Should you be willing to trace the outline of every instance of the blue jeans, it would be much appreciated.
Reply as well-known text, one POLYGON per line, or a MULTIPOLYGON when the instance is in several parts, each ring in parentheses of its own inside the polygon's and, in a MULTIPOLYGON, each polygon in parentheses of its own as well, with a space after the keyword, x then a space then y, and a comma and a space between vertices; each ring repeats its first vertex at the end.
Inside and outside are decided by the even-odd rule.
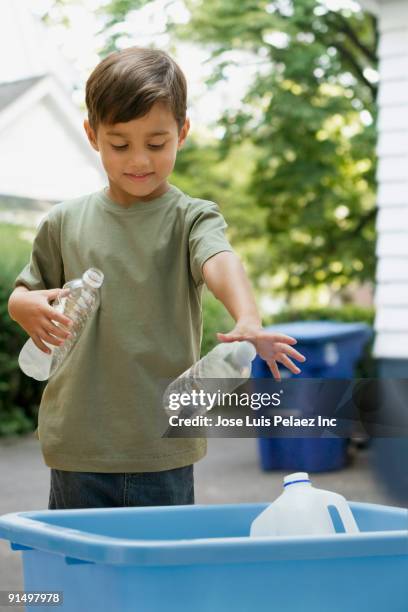
POLYGON ((183 467, 164 471, 133 473, 110 473, 76 472, 51 469, 51 482, 48 509, 102 508, 107 507, 157 506, 194 504, 194 491, 193 464, 183 467))

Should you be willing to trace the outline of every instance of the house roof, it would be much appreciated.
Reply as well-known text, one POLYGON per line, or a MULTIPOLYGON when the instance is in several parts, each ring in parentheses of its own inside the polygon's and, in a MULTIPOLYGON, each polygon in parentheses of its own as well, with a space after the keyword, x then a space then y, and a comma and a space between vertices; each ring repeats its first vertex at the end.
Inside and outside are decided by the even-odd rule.
POLYGON ((10 104, 14 102, 18 98, 27 91, 35 84, 41 80, 45 75, 43 76, 35 76, 10 82, 0 83, 0 112, 10 104))
POLYGON ((87 141, 83 128, 83 114, 73 101, 72 91, 79 78, 73 65, 60 53, 58 44, 38 17, 31 10, 32 0, 0 0, 0 54, 11 60, 0 63, 0 165, 2 172, 0 187, 0 194, 50 201, 58 201, 96 190, 106 181, 100 160, 87 141))
POLYGON ((0 63, 0 82, 8 82, 46 74, 51 74, 65 86, 68 91, 72 90, 78 80, 79 75, 73 64, 64 57, 56 40, 38 16, 33 13, 32 5, 36 3, 31 0, 0 0, 0 53, 2 58, 8 58, 0 63))
POLYGON ((105 182, 105 177, 100 160, 87 141, 83 128, 83 117, 65 88, 52 74, 45 74, 0 84, 0 165, 2 172, 0 191, 3 195, 11 195, 41 200, 56 201, 73 197, 99 189, 105 182))

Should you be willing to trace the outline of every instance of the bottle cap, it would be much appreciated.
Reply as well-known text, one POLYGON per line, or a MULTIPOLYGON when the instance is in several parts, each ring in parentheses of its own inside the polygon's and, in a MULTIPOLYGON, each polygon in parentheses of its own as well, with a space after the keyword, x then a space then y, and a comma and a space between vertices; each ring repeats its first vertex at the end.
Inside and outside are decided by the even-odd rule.
POLYGON ((256 356, 256 350, 254 346, 251 342, 247 341, 240 341, 242 342, 237 342, 234 350, 233 357, 235 362, 240 366, 248 366, 253 360, 256 356))
POLYGON ((284 477, 283 482, 285 487, 292 484, 299 483, 310 483, 310 481, 309 474, 305 472, 297 472, 299 473, 294 473, 284 477))
POLYGON ((94 288, 99 288, 102 284, 104 279, 104 275, 99 269, 95 268, 90 268, 84 273, 82 278, 84 282, 94 288))

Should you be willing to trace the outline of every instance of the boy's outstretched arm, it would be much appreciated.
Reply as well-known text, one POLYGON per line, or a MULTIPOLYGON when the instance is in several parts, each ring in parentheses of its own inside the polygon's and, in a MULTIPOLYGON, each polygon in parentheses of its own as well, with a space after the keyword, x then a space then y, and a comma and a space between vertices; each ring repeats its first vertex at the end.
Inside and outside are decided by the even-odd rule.
POLYGON ((234 329, 227 333, 217 333, 218 339, 223 342, 230 342, 238 340, 247 340, 252 342, 261 358, 265 360, 276 380, 281 380, 277 362, 281 363, 297 375, 301 370, 294 364, 291 358, 301 362, 305 362, 305 357, 291 346, 298 342, 293 338, 287 335, 264 330, 248 277, 239 258, 232 252, 223 251, 211 257, 204 263, 202 271, 206 285, 216 298, 222 302, 236 322, 234 329))

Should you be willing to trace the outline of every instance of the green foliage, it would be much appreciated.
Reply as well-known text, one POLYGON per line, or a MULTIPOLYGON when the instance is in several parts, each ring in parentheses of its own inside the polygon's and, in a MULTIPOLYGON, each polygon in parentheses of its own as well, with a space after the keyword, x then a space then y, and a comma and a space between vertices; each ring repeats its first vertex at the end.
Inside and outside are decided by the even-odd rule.
POLYGON ((225 308, 208 290, 205 290, 203 297, 203 334, 201 350, 201 354, 202 356, 208 353, 218 342, 216 335, 217 332, 225 333, 232 330, 235 325, 234 321, 225 308))
POLYGON ((28 230, 12 225, 0 224, 0 373, 0 436, 22 433, 32 431, 35 425, 43 384, 29 379, 23 375, 18 366, 18 354, 27 337, 26 333, 8 316, 8 300, 13 288, 13 282, 18 273, 28 261, 31 248, 30 242, 21 237, 28 230))
POLYGON ((213 140, 208 143, 199 144, 196 137, 192 135, 178 155, 172 180, 180 189, 194 197, 216 201, 228 223, 227 236, 234 248, 240 255, 250 276, 256 281, 259 276, 259 271, 264 265, 265 254, 268 247, 268 239, 264 231, 266 220, 266 211, 254 205, 249 189, 250 173, 254 165, 255 150, 249 138, 244 140, 228 152, 225 156, 221 156, 217 141, 213 140))
POLYGON ((16 225, 4 223, 0 223, 0 278, 3 285, 8 285, 12 287, 15 277, 15 273, 21 269, 27 262, 30 254, 32 233, 31 231, 16 225))
POLYGON ((284 310, 277 314, 270 317, 265 320, 265 324, 273 324, 285 322, 318 320, 321 321, 330 320, 351 323, 361 322, 373 326, 375 313, 374 309, 361 307, 351 304, 340 307, 319 307, 303 309, 296 309, 284 310))
POLYGON ((318 0, 255 2, 245 0, 238 4, 231 0, 186 0, 192 16, 189 24, 172 28, 179 37, 193 40, 210 47, 221 68, 215 79, 223 78, 223 65, 228 66, 231 50, 251 52, 259 61, 259 70, 238 112, 226 110, 220 121, 226 132, 219 148, 227 152, 244 138, 250 138, 257 151, 257 160, 248 189, 257 204, 267 212, 266 229, 269 239, 268 257, 264 258, 264 271, 272 270, 272 262, 278 261, 284 273, 282 284, 289 293, 311 285, 327 284, 338 291, 352 280, 363 281, 374 277, 375 212, 374 197, 375 168, 375 101, 377 89, 373 75, 377 64, 376 51, 377 36, 375 22, 364 14, 344 10, 336 12, 325 9, 318 0))

